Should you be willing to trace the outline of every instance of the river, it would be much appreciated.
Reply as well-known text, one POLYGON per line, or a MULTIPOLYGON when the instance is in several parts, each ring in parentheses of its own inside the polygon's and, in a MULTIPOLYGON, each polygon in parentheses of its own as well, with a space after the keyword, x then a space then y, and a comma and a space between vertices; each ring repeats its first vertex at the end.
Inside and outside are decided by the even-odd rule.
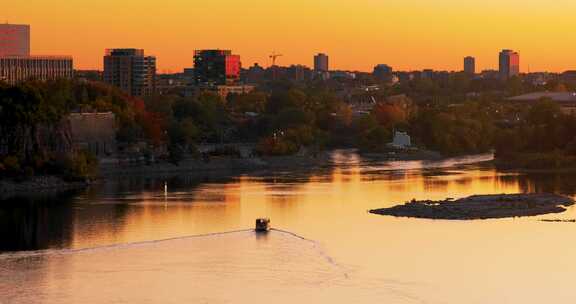
POLYGON ((552 192, 572 196, 576 193, 576 174, 523 174, 499 171, 480 162, 491 159, 491 155, 479 155, 434 162, 407 161, 387 162, 363 159, 351 151, 335 151, 333 157, 334 167, 223 175, 214 173, 167 177, 137 177, 114 180, 84 192, 0 202, 0 303, 357 303, 572 303, 576 301, 572 280, 576 272, 575 223, 544 223, 540 219, 576 219, 575 208, 556 215, 510 219, 469 221, 450 221, 398 218, 369 214, 366 210, 391 206, 409 200, 455 198, 476 194, 534 192, 552 192), (257 217, 269 217, 275 229, 266 235, 257 235, 251 230, 257 217))

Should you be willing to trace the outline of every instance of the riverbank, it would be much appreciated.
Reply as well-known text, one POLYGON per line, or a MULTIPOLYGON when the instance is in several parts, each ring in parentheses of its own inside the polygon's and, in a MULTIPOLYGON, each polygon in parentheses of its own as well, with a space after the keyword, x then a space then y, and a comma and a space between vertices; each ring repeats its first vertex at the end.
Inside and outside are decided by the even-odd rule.
POLYGON ((373 160, 392 161, 413 161, 417 160, 428 161, 437 161, 447 158, 438 152, 426 150, 415 150, 413 151, 408 151, 394 152, 382 153, 360 152, 359 155, 373 160))
POLYGON ((568 206, 574 205, 574 200, 568 197, 554 194, 501 194, 499 195, 476 195, 456 200, 450 199, 439 201, 433 201, 429 200, 421 201, 411 201, 404 204, 388 208, 370 210, 372 214, 387 215, 399 217, 407 217, 431 219, 458 220, 491 219, 516 217, 533 216, 564 212, 568 206))
POLYGON ((112 162, 100 164, 100 177, 107 177, 137 175, 150 174, 183 173, 198 173, 216 171, 225 171, 244 172, 256 170, 276 170, 298 168, 326 166, 331 165, 331 160, 329 152, 319 154, 317 157, 305 156, 278 156, 274 157, 240 158, 218 157, 212 158, 208 161, 193 159, 185 160, 176 165, 168 162, 163 162, 146 165, 142 164, 121 164, 112 162))
MULTIPOLYGON (((237 157, 212 157, 208 160, 192 159, 186 159, 176 165, 165 161, 157 162, 149 164, 121 162, 116 159, 105 159, 100 162, 97 179, 101 182, 105 182, 109 179, 136 176, 146 176, 199 175, 208 174, 229 175, 247 173, 259 171, 303 169, 317 168, 321 167, 326 168, 339 165, 337 160, 333 158, 333 151, 325 151, 314 156, 304 155, 241 158, 237 157)), ((7 196, 24 195, 34 192, 54 192, 81 189, 87 188, 92 183, 82 182, 67 182, 57 177, 35 177, 23 182, 0 181, 0 199, 7 196)), ((444 159, 440 154, 428 151, 412 151, 391 154, 387 153, 359 153, 362 159, 372 162, 401 161, 417 160, 432 161, 444 159)), ((358 153, 354 150, 341 150, 347 153, 358 153)))
POLYGON ((4 180, 0 180, 0 199, 4 199, 16 196, 24 195, 25 196, 48 193, 52 193, 73 190, 80 190, 87 187, 91 184, 85 181, 69 182, 55 176, 38 176, 29 178, 23 181, 4 180))
MULTIPOLYGON (((164 162, 149 164, 140 164, 120 163, 114 159, 100 164, 100 177, 151 174, 184 173, 206 172, 213 171, 239 171, 243 172, 257 170, 276 170, 335 166, 331 155, 335 150, 320 153, 314 156, 306 155, 273 156, 267 157, 238 158, 230 157, 212 157, 209 161, 196 159, 189 159, 182 161, 176 165, 168 162, 164 162)), ((362 158, 372 161, 411 161, 415 160, 430 161, 438 161, 446 158, 436 152, 425 150, 416 150, 410 151, 391 153, 371 153, 357 152, 362 158)))

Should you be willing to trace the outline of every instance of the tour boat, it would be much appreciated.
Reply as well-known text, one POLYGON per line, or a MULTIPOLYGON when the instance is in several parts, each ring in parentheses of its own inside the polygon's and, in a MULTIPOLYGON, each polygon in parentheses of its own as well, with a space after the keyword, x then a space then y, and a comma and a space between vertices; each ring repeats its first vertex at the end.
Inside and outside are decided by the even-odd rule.
POLYGON ((258 218, 260 219, 256 219, 255 230, 257 232, 268 232, 270 229, 270 219, 268 218, 258 218))

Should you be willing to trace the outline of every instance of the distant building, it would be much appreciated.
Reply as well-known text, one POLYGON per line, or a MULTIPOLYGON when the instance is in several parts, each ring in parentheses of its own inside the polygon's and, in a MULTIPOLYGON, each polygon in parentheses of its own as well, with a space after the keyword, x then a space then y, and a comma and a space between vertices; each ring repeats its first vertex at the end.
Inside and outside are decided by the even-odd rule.
POLYGON ((576 92, 536 92, 527 94, 511 97, 507 99, 509 101, 522 104, 532 104, 544 99, 548 99, 557 103, 561 106, 563 112, 570 114, 576 114, 576 92))
POLYGON ((194 58, 194 67, 196 84, 201 85, 232 85, 238 83, 240 79, 241 63, 239 55, 233 55, 230 50, 196 50, 194 58))
POLYGON ((32 79, 45 81, 47 80, 73 77, 73 62, 72 57, 66 56, 30 56, 30 25, 0 24, 0 80, 12 84, 32 79))
POLYGON ((571 85, 576 85, 576 71, 572 70, 568 71, 566 71, 561 74, 560 76, 560 80, 565 83, 571 85))
POLYGON ((244 74, 244 79, 243 77, 244 82, 254 84, 260 83, 264 81, 266 77, 266 70, 257 63, 254 64, 254 65, 246 70, 244 74))
POLYGON ((411 142, 411 137, 407 134, 409 133, 405 132, 395 131, 392 143, 389 143, 388 146, 398 149, 404 149, 412 147, 411 142))
POLYGON ((421 79, 433 79, 434 75, 434 70, 432 69, 423 69, 420 75, 421 79))
POLYGON ((309 80, 312 76, 312 71, 307 67, 303 65, 290 65, 292 66, 288 67, 287 72, 288 79, 297 82, 301 82, 309 80))
POLYGON ((71 131, 73 145, 77 149, 86 150, 99 157, 109 156, 115 153, 117 148, 116 143, 116 133, 117 129, 115 115, 111 112, 81 112, 79 113, 72 113, 67 116, 67 121, 71 131))
POLYGON ((221 98, 226 99, 228 95, 233 94, 241 95, 243 94, 247 94, 251 92, 255 89, 255 87, 251 85, 221 85, 215 87, 216 91, 221 98))
POLYGON ((505 80, 511 77, 519 75, 520 58, 518 53, 511 50, 502 50, 499 54, 499 72, 501 80, 505 80))
POLYGON ((329 70, 329 56, 323 53, 320 53, 314 56, 314 71, 319 73, 324 72, 328 72, 329 70))
POLYGON ((475 59, 474 57, 468 56, 464 58, 464 73, 470 76, 472 76, 476 74, 475 59))
POLYGON ((0 57, 0 81, 4 81, 13 85, 26 80, 39 80, 43 81, 64 78, 72 78, 74 73, 73 70, 73 60, 71 57, 61 56, 39 56, 17 57, 6 56, 4 57, 0 57))
POLYGON ((184 73, 176 73, 174 74, 162 74, 157 76, 156 85, 156 93, 159 95, 174 94, 178 94, 182 92, 186 87, 189 84, 188 79, 184 73))
POLYGON ((107 49, 104 58, 104 70, 103 77, 105 82, 118 88, 132 96, 148 96, 155 93, 156 77, 156 58, 153 56, 145 56, 143 49, 107 49))
POLYGON ((379 79, 384 80, 390 78, 392 75, 393 69, 389 65, 383 64, 379 64, 375 66, 373 70, 373 76, 379 79))
POLYGON ((79 80, 88 81, 103 81, 103 72, 99 70, 75 70, 74 73, 74 78, 79 80))
POLYGON ((483 79, 498 79, 500 76, 499 71, 495 70, 482 70, 479 76, 483 79))
POLYGON ((351 80, 356 79, 356 73, 347 71, 331 71, 330 74, 330 78, 337 79, 346 79, 351 80))
POLYGON ((21 57, 30 56, 30 25, 0 24, 0 57, 9 56, 19 56, 21 57))

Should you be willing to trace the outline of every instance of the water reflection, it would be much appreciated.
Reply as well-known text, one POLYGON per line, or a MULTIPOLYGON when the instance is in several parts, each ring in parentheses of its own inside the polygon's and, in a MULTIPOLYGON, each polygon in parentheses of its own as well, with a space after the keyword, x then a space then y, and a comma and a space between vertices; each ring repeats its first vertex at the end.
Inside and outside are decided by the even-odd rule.
POLYGON ((1 233, 0 244, 0 251, 38 250, 48 248, 65 248, 70 246, 72 242, 74 231, 74 208, 72 201, 77 193, 65 193, 67 194, 29 197, 17 197, 2 201, 0 211, 0 229, 1 233))
MULTIPOLYGON (((489 166, 469 163, 475 158, 456 159, 438 163, 430 162, 387 163, 379 160, 359 158, 355 153, 344 152, 333 156, 337 167, 225 176, 205 175, 138 177, 115 180, 86 192, 45 198, 0 202, 1 251, 0 258, 0 303, 97 303, 116 299, 118 303, 211 303, 230 302, 283 303, 306 302, 335 303, 512 303, 574 302, 570 279, 576 268, 569 260, 576 252, 570 240, 576 229, 574 224, 543 223, 534 218, 475 221, 437 221, 376 216, 366 213, 368 209, 390 206, 410 199, 438 199, 488 193, 549 192, 573 195, 576 184, 575 174, 524 174, 497 171, 489 166), (272 227, 289 232, 256 235, 250 231, 256 217, 271 217, 272 227), (168 194, 164 193, 164 182, 168 183, 168 194)), ((572 208, 558 217, 575 218, 576 209, 572 208)))
POLYGON ((437 199, 489 193, 550 192, 573 195, 576 184, 575 174, 564 173, 552 174, 522 174, 498 171, 490 167, 470 163, 486 160, 489 156, 459 158, 438 162, 386 162, 370 159, 363 159, 353 152, 340 152, 333 155, 334 168, 312 168, 287 172, 262 172, 248 175, 224 176, 219 174, 124 178, 112 181, 83 193, 31 199, 18 199, 2 202, 0 209, 0 227, 3 234, 0 244, 0 251, 35 250, 53 248, 82 248, 167 238, 240 229, 251 227, 255 218, 265 216, 273 218, 273 224, 302 231, 314 231, 345 221, 352 225, 358 225, 357 221, 365 221, 367 209, 389 206, 412 199, 437 199), (164 192, 164 184, 168 184, 168 193, 164 192))

